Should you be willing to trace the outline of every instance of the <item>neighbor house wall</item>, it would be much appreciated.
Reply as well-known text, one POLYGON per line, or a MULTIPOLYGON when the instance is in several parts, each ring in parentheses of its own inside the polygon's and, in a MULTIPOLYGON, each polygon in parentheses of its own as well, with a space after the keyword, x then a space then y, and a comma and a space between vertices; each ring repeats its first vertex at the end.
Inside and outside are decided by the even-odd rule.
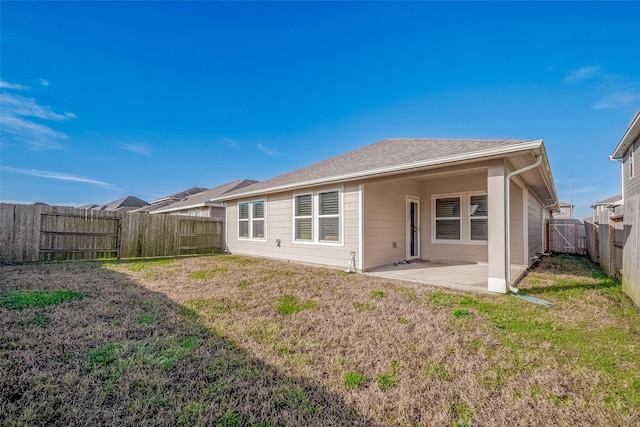
POLYGON ((216 207, 202 206, 200 207, 184 209, 169 212, 165 212, 171 215, 193 216, 206 217, 225 218, 225 207, 216 207))
MULTIPOLYGON (((395 180, 369 183, 363 184, 364 196, 364 250, 365 254, 364 263, 364 269, 366 269, 401 261, 407 258, 407 195, 420 199, 421 191, 419 181, 412 179, 399 179, 395 180)), ((423 216, 422 228, 426 219, 423 216)))
POLYGON ((640 269, 638 261, 640 258, 640 138, 637 138, 625 154, 623 164, 623 200, 624 204, 623 231, 622 268, 622 287, 624 292, 633 300, 636 305, 640 306, 640 269), (629 172, 629 152, 634 149, 634 177, 630 179, 629 172))
POLYGON ((294 192, 288 191, 227 202, 226 217, 227 249, 232 253, 256 256, 346 268, 349 264, 351 251, 356 252, 356 258, 360 258, 359 249, 359 186, 355 184, 338 185, 317 187, 294 192), (338 244, 306 243, 294 242, 293 236, 294 206, 294 194, 332 190, 341 189, 342 204, 341 208, 342 216, 342 242, 338 244), (238 202, 254 200, 265 200, 265 240, 238 239, 238 202), (280 241, 279 247, 276 240, 280 241))
MULTIPOLYGON (((422 201, 422 217, 421 252, 422 258, 450 260, 468 262, 488 262, 487 242, 465 242, 445 243, 433 241, 433 212, 432 199, 433 195, 462 194, 464 198, 468 192, 487 192, 487 173, 484 171, 466 175, 456 175, 445 178, 427 179, 422 185, 423 196, 422 201)), ((462 220, 463 227, 462 231, 463 235, 467 233, 467 222, 462 220)), ((490 210, 488 216, 492 215, 490 210)))

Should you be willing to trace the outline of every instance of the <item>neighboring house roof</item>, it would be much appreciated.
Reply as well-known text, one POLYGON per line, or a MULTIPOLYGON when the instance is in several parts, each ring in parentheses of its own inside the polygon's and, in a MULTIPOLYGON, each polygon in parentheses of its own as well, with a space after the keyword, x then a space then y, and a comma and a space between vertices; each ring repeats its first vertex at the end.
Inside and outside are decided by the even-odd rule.
MULTIPOLYGON (((381 141, 349 152, 238 190, 232 191, 216 199, 218 201, 270 192, 286 190, 301 187, 404 172, 434 166, 497 157, 530 149, 545 156, 542 140, 522 140, 508 139, 490 140, 468 139, 463 140, 451 139, 386 139, 381 141)), ((548 169, 548 186, 556 199, 550 171, 548 169)))
POLYGON ((558 204, 559 207, 571 207, 573 206, 569 203, 563 202, 560 201, 558 204))
POLYGON ((211 199, 218 197, 230 191, 233 191, 257 183, 257 181, 244 179, 230 182, 210 189, 187 197, 182 200, 174 202, 165 206, 151 210, 150 213, 162 213, 198 207, 205 206, 222 206, 220 203, 212 202, 211 199))
POLYGON ((147 205, 147 202, 136 197, 132 196, 127 196, 120 199, 115 200, 104 205, 95 207, 90 209, 98 210, 107 211, 127 211, 147 205))
POLYGON ((614 196, 597 202, 590 206, 594 208, 598 206, 603 206, 618 205, 622 203, 622 195, 620 194, 615 196, 614 196))
POLYGON ((207 188, 201 187, 191 187, 191 188, 166 196, 160 198, 152 201, 148 204, 140 208, 131 211, 129 212, 142 213, 150 213, 150 212, 184 199, 189 196, 200 193, 207 190, 207 188))
POLYGON ((622 159, 629 148, 632 144, 640 135, 640 110, 635 115, 630 124, 625 134, 613 153, 610 157, 612 159, 622 159))
POLYGON ((93 204, 87 204, 85 205, 80 206, 76 207, 79 209, 83 209, 90 210, 99 207, 99 205, 93 204))

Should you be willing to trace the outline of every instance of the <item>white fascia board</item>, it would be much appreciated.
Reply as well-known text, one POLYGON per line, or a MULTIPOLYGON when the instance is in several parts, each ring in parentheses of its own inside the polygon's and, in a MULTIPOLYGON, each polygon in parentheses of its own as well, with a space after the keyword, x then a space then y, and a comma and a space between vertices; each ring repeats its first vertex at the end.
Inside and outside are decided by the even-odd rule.
POLYGON ((306 181, 293 183, 242 193, 234 194, 229 197, 220 196, 211 200, 222 201, 236 199, 262 194, 320 185, 343 181, 347 181, 375 176, 396 174, 406 172, 410 170, 444 165, 459 162, 474 161, 511 154, 523 151, 539 149, 542 145, 543 140, 538 140, 519 145, 482 151, 480 152, 468 153, 425 161, 392 166, 346 174, 306 181))
POLYGON ((625 134, 609 159, 613 160, 622 159, 624 155, 629 148, 632 144, 640 135, 640 111, 638 111, 631 122, 625 134))

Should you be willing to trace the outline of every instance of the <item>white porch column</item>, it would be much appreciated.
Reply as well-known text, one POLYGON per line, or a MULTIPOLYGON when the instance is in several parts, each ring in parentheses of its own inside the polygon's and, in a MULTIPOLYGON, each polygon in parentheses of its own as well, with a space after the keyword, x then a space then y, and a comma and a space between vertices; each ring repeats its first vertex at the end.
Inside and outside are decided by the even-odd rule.
POLYGON ((488 289, 490 292, 507 293, 506 272, 505 242, 506 238, 505 227, 505 169, 504 160, 491 165, 488 169, 487 185, 488 203, 488 289))

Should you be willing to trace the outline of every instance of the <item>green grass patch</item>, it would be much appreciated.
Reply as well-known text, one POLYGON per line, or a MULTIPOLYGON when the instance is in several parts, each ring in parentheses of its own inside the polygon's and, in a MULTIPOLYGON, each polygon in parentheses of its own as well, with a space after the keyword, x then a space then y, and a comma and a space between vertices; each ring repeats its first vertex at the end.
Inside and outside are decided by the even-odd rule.
POLYGON ((127 267, 130 271, 139 272, 145 271, 153 268, 157 266, 162 266, 173 263, 175 260, 172 258, 162 258, 164 259, 144 260, 123 261, 119 261, 116 263, 126 263, 127 267))
POLYGON ((371 295, 373 299, 374 298, 380 299, 385 297, 385 293, 383 291, 377 290, 375 291, 373 291, 371 295))
POLYGON ((207 280, 212 278, 221 273, 228 271, 226 267, 219 266, 211 269, 203 270, 196 271, 189 273, 188 277, 192 279, 207 280))
POLYGON ((374 310, 376 308, 372 304, 364 302, 354 302, 353 305, 356 310, 360 312, 370 312, 374 310))
POLYGON ((243 417, 239 414, 234 412, 228 412, 221 418, 217 424, 217 427, 240 427, 244 425, 243 417))
POLYGON ((11 309, 39 308, 59 304, 66 301, 81 300, 84 298, 84 293, 69 290, 47 291, 23 290, 18 290, 0 293, 0 306, 11 309))
POLYGON ((385 389, 393 387, 397 385, 399 381, 398 375, 401 365, 399 361, 391 361, 389 369, 376 375, 376 381, 381 388, 385 389))
POLYGON ((469 317, 471 314, 468 310, 464 309, 454 309, 453 312, 454 317, 458 318, 469 317))
POLYGON ((283 314, 287 315, 291 315, 305 310, 317 308, 317 304, 312 300, 308 300, 303 303, 298 302, 295 296, 291 295, 284 295, 279 299, 277 307, 278 311, 283 314))
POLYGON ((364 374, 360 372, 349 372, 345 374, 344 379, 344 385, 350 388, 355 388, 357 387, 363 382, 364 378, 364 374))

